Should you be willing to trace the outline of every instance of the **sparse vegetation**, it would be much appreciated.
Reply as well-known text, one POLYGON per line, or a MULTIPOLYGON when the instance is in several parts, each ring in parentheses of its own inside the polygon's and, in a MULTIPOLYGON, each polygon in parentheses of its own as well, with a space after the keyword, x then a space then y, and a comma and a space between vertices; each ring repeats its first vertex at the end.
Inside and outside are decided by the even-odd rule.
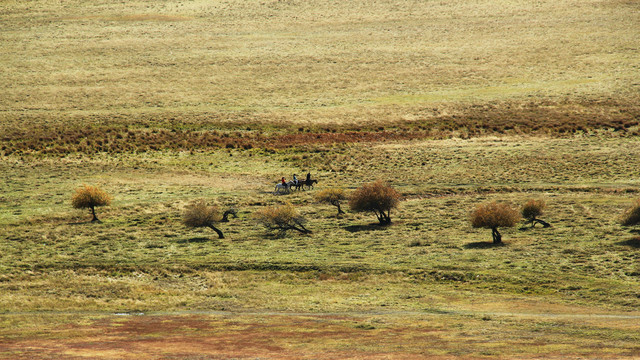
POLYGON ((338 212, 337 215, 338 216, 345 213, 341 207, 341 202, 348 199, 344 190, 340 188, 328 188, 330 189, 325 189, 317 193, 315 197, 316 201, 330 204, 336 207, 338 212))
POLYGON ((544 209, 546 208, 546 204, 544 200, 540 199, 528 199, 522 207, 521 212, 522 217, 527 220, 527 223, 531 223, 531 227, 534 227, 536 223, 542 224, 544 228, 552 226, 545 221, 538 218, 540 216, 544 213, 544 209))
POLYGON ((256 219, 270 232, 277 231, 279 236, 283 236, 288 230, 294 230, 304 234, 308 234, 312 232, 305 227, 306 220, 300 215, 298 213, 291 203, 287 203, 283 205, 267 207, 256 212, 256 219))
POLYGON ((112 197, 96 186, 83 185, 83 187, 77 188, 72 196, 72 206, 77 209, 90 209, 92 216, 92 222, 96 222, 100 220, 97 218, 95 208, 110 205, 112 197))
POLYGON ((209 205, 203 200, 199 200, 187 208, 183 216, 183 224, 188 227, 196 228, 203 227, 207 227, 215 231, 220 239, 224 238, 223 232, 219 229, 215 227, 215 223, 221 222, 223 218, 218 207, 209 205))
POLYGON ((502 243, 502 237, 498 229, 502 227, 514 227, 520 219, 520 213, 509 204, 497 202, 490 202, 488 203, 477 205, 471 215, 471 223, 474 228, 487 228, 492 230, 493 243, 496 244, 502 243))
POLYGON ((391 223, 391 219, 390 214, 392 209, 394 209, 398 206, 401 197, 399 193, 387 184, 380 180, 374 182, 365 184, 358 188, 351 196, 349 202, 350 207, 353 211, 360 212, 373 212, 381 225, 387 225, 391 223))

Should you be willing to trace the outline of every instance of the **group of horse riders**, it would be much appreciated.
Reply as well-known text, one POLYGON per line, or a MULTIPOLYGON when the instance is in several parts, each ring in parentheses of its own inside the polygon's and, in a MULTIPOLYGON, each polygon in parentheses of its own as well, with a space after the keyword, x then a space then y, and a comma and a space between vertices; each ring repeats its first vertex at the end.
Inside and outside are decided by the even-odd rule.
MULTIPOLYGON (((298 187, 299 185, 299 181, 296 174, 293 174, 293 180, 292 178, 293 184, 294 186, 298 187)), ((311 175, 309 171, 306 176, 305 184, 311 184, 311 175)), ((287 187, 289 186, 284 176, 283 178, 282 176, 281 181, 283 186, 287 187)))
POLYGON ((311 173, 307 173, 306 180, 298 180, 296 174, 293 175, 293 180, 288 181, 282 176, 281 181, 277 183, 274 190, 274 194, 280 193, 281 190, 288 194, 292 190, 304 190, 304 186, 306 186, 311 190, 316 182, 317 184, 318 180, 316 179, 311 179, 311 173))

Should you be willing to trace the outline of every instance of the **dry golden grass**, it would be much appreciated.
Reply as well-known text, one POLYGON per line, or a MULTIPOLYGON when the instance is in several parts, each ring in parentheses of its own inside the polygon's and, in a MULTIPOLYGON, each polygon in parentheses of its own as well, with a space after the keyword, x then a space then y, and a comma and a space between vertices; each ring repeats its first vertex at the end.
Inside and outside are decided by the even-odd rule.
POLYGON ((31 2, 5 1, 0 19, 3 24, 0 88, 1 130, 28 122, 47 126, 64 121, 64 126, 113 123, 133 125, 180 124, 261 123, 306 126, 314 124, 354 124, 416 121, 455 122, 461 116, 490 117, 490 121, 500 121, 498 114, 518 116, 515 110, 533 107, 536 120, 549 121, 548 116, 535 115, 538 108, 558 121, 574 117, 587 125, 610 118, 630 121, 629 112, 637 115, 639 60, 637 54, 640 36, 638 3, 629 1, 583 1, 573 0, 526 2, 508 0, 471 2, 460 0, 443 2, 389 1, 243 1, 213 2, 201 0, 152 3, 138 0, 112 4, 40 0, 31 2))

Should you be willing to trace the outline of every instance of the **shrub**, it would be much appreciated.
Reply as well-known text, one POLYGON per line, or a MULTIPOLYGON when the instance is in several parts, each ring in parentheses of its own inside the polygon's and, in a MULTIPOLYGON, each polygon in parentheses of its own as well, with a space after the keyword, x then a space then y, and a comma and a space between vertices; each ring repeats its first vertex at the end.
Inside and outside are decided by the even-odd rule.
POLYGON ((74 194, 72 196, 72 205, 74 208, 81 209, 90 208, 92 215, 92 222, 100 221, 99 220, 96 215, 95 208, 97 207, 110 205, 112 199, 110 195, 95 186, 83 185, 83 187, 76 189, 74 194))
POLYGON ((544 200, 529 199, 522 207, 521 212, 522 217, 526 219, 534 227, 537 222, 543 225, 543 227, 549 227, 552 225, 542 220, 537 218, 542 215, 544 210, 546 206, 544 200))
POLYGON ((259 223, 261 223, 269 232, 278 231, 279 235, 282 236, 289 230, 295 230, 304 234, 312 233, 303 225, 307 222, 303 217, 299 215, 291 203, 279 206, 269 207, 259 210, 255 215, 259 223))
POLYGON ((508 204, 495 202, 478 205, 471 214, 471 223, 474 228, 488 228, 492 230, 493 242, 496 243, 501 243, 501 235, 498 230, 498 227, 512 227, 516 225, 520 219, 520 213, 508 204))
POLYGON ((208 206, 205 201, 199 200, 187 208, 183 216, 182 222, 185 226, 194 228, 205 227, 209 227, 217 233, 220 239, 224 238, 223 232, 214 226, 223 219, 217 206, 208 206))
POLYGON ((625 226, 631 226, 635 225, 640 224, 640 199, 636 199, 632 205, 632 206, 627 209, 622 215, 621 224, 625 226))
POLYGON ((398 206, 401 197, 399 193, 388 185, 379 180, 374 182, 363 185, 354 192, 349 202, 350 208, 354 211, 359 211, 374 212, 379 221, 383 225, 391 224, 390 211, 398 206))
POLYGON ((345 213, 341 208, 341 201, 348 199, 343 189, 335 188, 331 188, 320 191, 322 192, 317 193, 315 197, 316 201, 324 203, 328 203, 332 205, 337 207, 338 211, 338 216, 345 213))

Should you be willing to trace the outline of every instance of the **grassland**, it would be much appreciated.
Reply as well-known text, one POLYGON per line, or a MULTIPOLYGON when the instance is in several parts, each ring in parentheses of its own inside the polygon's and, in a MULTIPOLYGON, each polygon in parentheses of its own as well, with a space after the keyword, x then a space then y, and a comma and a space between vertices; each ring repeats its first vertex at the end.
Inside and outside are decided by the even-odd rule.
MULTIPOLYGON (((240 321, 251 329, 250 321, 276 323, 282 318, 318 314, 317 327, 307 331, 318 342, 307 348, 293 335, 286 342, 305 351, 346 348, 344 355, 393 356, 383 345, 335 343, 337 335, 326 337, 325 325, 375 335, 402 330, 408 336, 398 340, 396 356, 495 356, 508 353, 514 356, 637 356, 636 340, 640 274, 637 234, 619 225, 616 218, 638 194, 636 139, 587 137, 568 139, 497 138, 437 140, 347 145, 311 155, 294 149, 275 151, 226 149, 207 152, 156 152, 138 156, 110 155, 30 158, 3 163, 3 225, 6 230, 1 261, 0 302, 7 328, 4 336, 14 339, 4 354, 29 355, 18 351, 28 339, 67 343, 71 349, 103 326, 105 313, 132 313, 171 314, 197 323, 195 337, 218 338, 207 330, 211 321, 238 327, 234 313, 254 313, 240 321), (334 207, 313 203, 313 190, 275 197, 271 192, 277 176, 309 168, 317 169, 318 186, 355 188, 354 178, 365 179, 372 171, 390 179, 405 198, 390 228, 380 228, 372 215, 350 214, 336 220, 334 207), (504 231, 506 246, 491 247, 489 231, 472 229, 467 215, 478 202, 496 199, 521 204, 528 198, 545 198, 550 206, 545 217, 554 227, 504 231), (269 237, 251 216, 257 209, 286 201, 294 203, 309 221, 310 236, 269 237), (228 239, 219 240, 212 231, 188 229, 179 223, 185 204, 197 198, 211 199, 224 207, 238 207, 240 217, 221 227, 228 239), (90 223, 90 214, 69 207, 70 189, 84 182, 100 184, 116 198, 112 206, 101 211, 101 224, 90 223), (24 323, 43 321, 58 333, 65 322, 86 324, 83 330, 52 340, 41 332, 33 334, 24 323), (426 325, 440 327, 437 350, 412 343, 426 325), (472 332, 489 331, 486 345, 468 345, 472 332), (527 345, 523 339, 541 330, 546 333, 544 340, 527 345), (564 335, 548 335, 549 328, 561 328, 564 335), (581 314, 598 324, 586 328, 581 314), (510 340, 499 339, 502 331, 514 337, 510 340), (630 316, 626 318, 592 317, 596 315, 630 316), (323 314, 342 314, 340 321, 323 314), (587 165, 599 175, 585 173, 587 165)), ((201 341, 169 328, 164 336, 177 336, 185 341, 201 341)), ((54 347, 33 345, 42 354, 60 354, 54 347)), ((238 343, 246 357, 261 351, 238 343)), ((284 357, 288 348, 280 348, 269 356, 284 357)), ((213 354, 232 354, 206 347, 213 354)), ((247 338, 258 335, 248 329, 247 338)))
POLYGON ((374 359, 633 358, 639 357, 640 241, 637 229, 620 226, 618 217, 640 193, 639 5, 632 1, 312 1, 129 1, 125 3, 38 0, 3 2, 0 17, 0 358, 194 358, 370 358, 374 359), (336 219, 334 207, 313 202, 314 190, 275 196, 272 187, 280 177, 309 172, 320 181, 316 188, 343 187, 349 192, 368 180, 385 179, 404 196, 388 227, 377 227, 374 215, 351 213, 336 219), (531 198, 546 199, 549 228, 503 229, 504 246, 492 246, 490 231, 470 228, 469 212, 478 203, 497 199, 519 205, 531 198), (213 231, 188 229, 179 222, 186 206, 196 198, 238 209, 239 218, 220 225, 227 239, 219 240, 213 231), (261 208, 290 201, 308 221, 311 235, 269 236, 252 215, 261 208), (89 213, 70 208, 72 190, 85 183, 99 186, 115 197, 112 206, 98 210, 102 223, 91 223, 89 213))

